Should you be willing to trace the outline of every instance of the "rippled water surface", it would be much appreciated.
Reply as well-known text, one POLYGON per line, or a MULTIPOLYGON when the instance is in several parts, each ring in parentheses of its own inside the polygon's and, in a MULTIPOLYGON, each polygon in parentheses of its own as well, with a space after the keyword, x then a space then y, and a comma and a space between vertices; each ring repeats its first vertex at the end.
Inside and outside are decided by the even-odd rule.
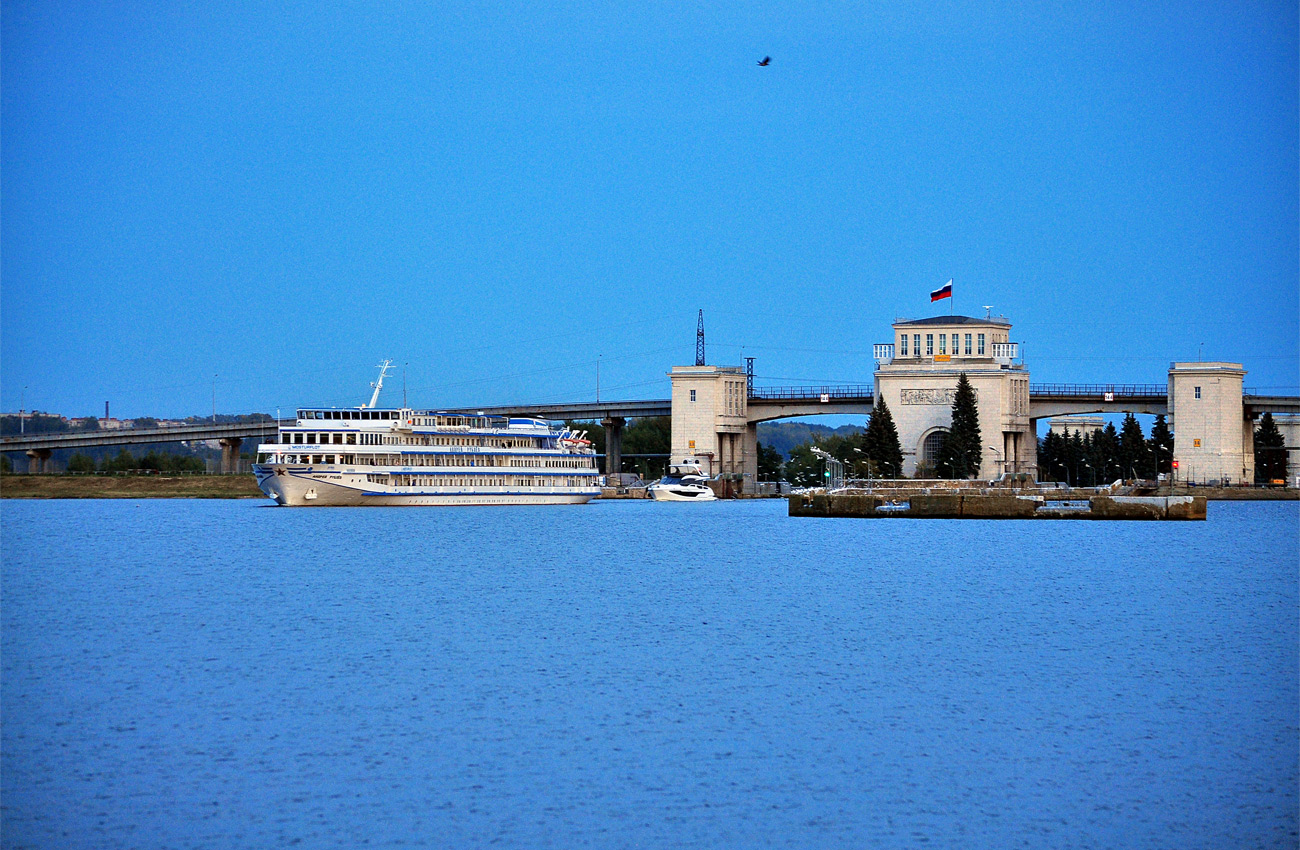
POLYGON ((781 501, 679 504, 596 502, 584 507, 278 510, 257 501, 8 501, 3 502, 1 838, 5 847, 511 846, 516 847, 1281 847, 1297 845, 1298 520, 1297 503, 1211 503, 1208 523, 1016 522, 788 519, 781 501))

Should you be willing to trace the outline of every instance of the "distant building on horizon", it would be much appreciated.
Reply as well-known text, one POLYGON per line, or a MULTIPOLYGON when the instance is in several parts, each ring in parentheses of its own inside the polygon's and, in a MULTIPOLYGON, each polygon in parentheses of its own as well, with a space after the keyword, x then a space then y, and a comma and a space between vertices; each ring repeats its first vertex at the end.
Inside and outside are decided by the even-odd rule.
POLYGON ((1096 430, 1104 430, 1106 423, 1105 417, 1097 416, 1061 416, 1049 419, 1049 432, 1063 435, 1078 432, 1082 434, 1090 434, 1096 430))

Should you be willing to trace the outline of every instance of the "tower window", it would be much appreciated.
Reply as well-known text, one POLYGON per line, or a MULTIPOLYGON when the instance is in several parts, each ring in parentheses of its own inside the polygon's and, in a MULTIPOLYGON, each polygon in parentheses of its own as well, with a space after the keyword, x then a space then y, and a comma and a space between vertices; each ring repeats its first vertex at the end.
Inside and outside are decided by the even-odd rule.
POLYGON ((908 338, 907 334, 902 334, 900 342, 900 356, 905 357, 908 355, 908 338))
POLYGON ((1201 386, 1195 386, 1194 391, 1194 396, 1197 400, 1201 398, 1201 386))
POLYGON ((926 334, 926 356, 933 356, 933 334, 926 334))
POLYGON ((972 355, 972 335, 968 333, 964 337, 964 353, 967 357, 972 355))
POLYGON ((696 390, 692 389, 690 392, 690 402, 696 402, 696 390))
POLYGON ((920 356, 921 347, 920 338, 920 334, 913 334, 913 344, 914 356, 920 356))
POLYGON ((947 334, 939 334, 939 354, 944 356, 947 352, 947 334))
POLYGON ((985 334, 982 333, 978 335, 977 343, 978 341, 978 355, 983 356, 985 353, 985 334))

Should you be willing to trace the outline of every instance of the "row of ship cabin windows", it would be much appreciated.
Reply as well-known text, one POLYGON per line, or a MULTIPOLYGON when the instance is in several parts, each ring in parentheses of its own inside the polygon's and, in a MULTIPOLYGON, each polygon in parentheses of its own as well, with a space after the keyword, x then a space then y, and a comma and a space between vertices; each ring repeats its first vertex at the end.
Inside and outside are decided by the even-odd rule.
MULTIPOLYGON (((298 420, 339 420, 360 421, 397 420, 401 419, 401 412, 389 410, 298 410, 298 420)), ((490 417, 440 416, 420 416, 413 419, 412 424, 426 426, 489 427, 495 425, 490 417)), ((497 420, 496 427, 504 424, 504 420, 497 420)))
POLYGON ((481 478, 463 478, 441 479, 432 477, 378 474, 367 474, 367 482, 395 486, 453 487, 482 486, 557 487, 582 487, 591 486, 589 482, 576 478, 569 478, 558 480, 550 480, 539 478, 516 478, 512 479, 503 477, 481 478))
POLYGON ((298 420, 322 420, 326 419, 333 420, 360 420, 364 421, 381 420, 392 420, 400 418, 398 411, 342 410, 298 410, 298 420))
MULTIPOLYGON (((291 454, 286 452, 281 455, 283 463, 333 464, 340 465, 455 467, 505 467, 579 469, 589 470, 594 468, 592 456, 584 458, 554 458, 545 456, 509 455, 483 455, 471 456, 459 453, 447 455, 425 454, 415 455, 291 454)), ((264 453, 259 455, 258 463, 266 463, 271 455, 264 453)))
MULTIPOLYGON (((949 335, 951 339, 951 356, 962 356, 964 343, 964 356, 984 356, 986 352, 986 333, 973 334, 967 333, 963 335, 956 333, 949 334, 937 333, 938 355, 949 355, 949 335)), ((921 356, 921 334, 912 334, 909 348, 909 334, 904 333, 899 336, 899 357, 921 356)), ((936 334, 925 334, 925 356, 934 356, 935 352, 936 334)))
POLYGON ((286 432, 282 434, 284 444, 309 445, 321 444, 360 445, 430 445, 453 446, 485 446, 501 448, 544 448, 543 438, 491 438, 469 437, 436 437, 422 436, 402 437, 363 432, 325 432, 318 434, 311 432, 286 432))

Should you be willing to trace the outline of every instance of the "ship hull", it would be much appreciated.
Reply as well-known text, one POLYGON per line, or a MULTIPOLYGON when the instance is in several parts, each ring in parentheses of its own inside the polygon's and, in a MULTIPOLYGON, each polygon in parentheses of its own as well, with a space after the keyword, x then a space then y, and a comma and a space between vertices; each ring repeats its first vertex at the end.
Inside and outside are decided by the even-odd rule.
POLYGON ((330 506, 441 506, 583 504, 600 495, 597 487, 544 487, 520 488, 507 486, 453 487, 393 487, 368 482, 365 475, 322 467, 300 467, 282 464, 261 464, 253 467, 259 488, 279 505, 289 507, 330 506))

